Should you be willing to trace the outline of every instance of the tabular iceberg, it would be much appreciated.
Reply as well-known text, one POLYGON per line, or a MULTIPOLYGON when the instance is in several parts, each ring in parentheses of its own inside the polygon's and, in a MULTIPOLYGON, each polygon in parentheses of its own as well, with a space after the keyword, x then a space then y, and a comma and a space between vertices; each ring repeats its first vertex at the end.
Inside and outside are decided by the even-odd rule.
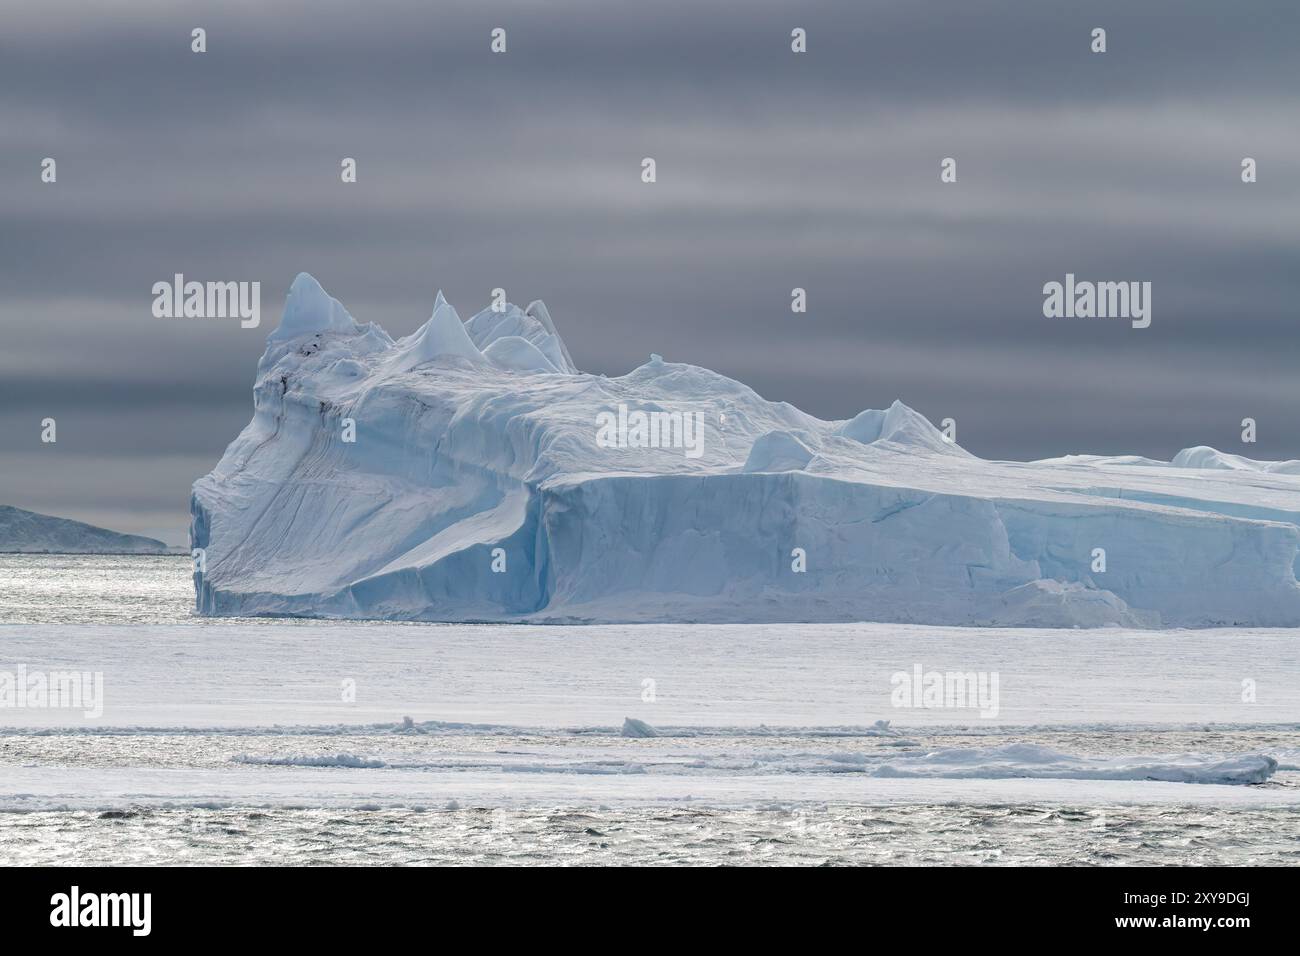
POLYGON ((195 577, 198 611, 211 615, 287 615, 444 621, 622 622, 878 621, 1009 626, 1300 626, 1300 462, 1262 463, 1205 448, 1189 449, 1171 461, 1080 456, 1028 463, 983 461, 951 442, 924 417, 899 402, 840 422, 822 421, 715 372, 658 358, 618 378, 580 373, 542 302, 483 311, 464 323, 440 294, 428 323, 397 342, 375 325, 358 323, 308 275, 300 274, 256 372, 254 418, 192 492, 192 544, 203 551, 195 577))

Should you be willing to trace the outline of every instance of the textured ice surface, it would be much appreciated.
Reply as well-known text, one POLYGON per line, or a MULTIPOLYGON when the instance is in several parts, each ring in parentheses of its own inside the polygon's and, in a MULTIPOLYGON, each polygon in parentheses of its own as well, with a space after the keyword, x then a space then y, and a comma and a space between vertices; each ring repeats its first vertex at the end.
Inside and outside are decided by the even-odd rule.
POLYGON ((360 326, 305 273, 293 282, 281 325, 258 365, 253 419, 192 493, 192 538, 207 560, 195 579, 198 610, 208 615, 289 615, 453 621, 873 621, 1000 626, 1294 626, 1300 623, 1300 592, 1295 573, 1300 530, 1300 477, 1290 463, 1257 462, 1207 449, 1189 449, 1168 463, 1143 458, 1078 456, 1028 463, 982 461, 947 440, 927 419, 900 403, 841 422, 824 422, 708 369, 656 359, 618 378, 579 373, 543 304, 483 311, 464 324, 440 295, 427 325, 397 343, 373 324, 360 326), (629 426, 616 442, 598 441, 598 416, 624 411, 629 426), (698 414, 705 422, 700 454, 686 454, 680 425, 698 414))

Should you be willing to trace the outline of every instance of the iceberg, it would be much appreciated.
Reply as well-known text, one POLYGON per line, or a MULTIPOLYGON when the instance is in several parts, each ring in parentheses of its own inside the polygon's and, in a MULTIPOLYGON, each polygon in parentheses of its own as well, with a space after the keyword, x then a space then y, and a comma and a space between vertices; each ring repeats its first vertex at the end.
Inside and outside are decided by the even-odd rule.
POLYGON ((232 762, 244 764, 264 766, 319 767, 336 768, 371 769, 385 768, 387 765, 383 760, 361 757, 350 753, 343 752, 335 754, 322 754, 318 755, 296 754, 284 756, 238 754, 231 758, 232 762))
POLYGON ((428 323, 397 342, 375 324, 360 324, 306 273, 298 276, 256 371, 253 418, 191 494, 191 539, 204 556, 195 575, 197 611, 205 615, 270 615, 461 622, 885 622, 1032 627, 1300 626, 1300 475, 1287 463, 1261 462, 1194 448, 1167 462, 1149 458, 1074 455, 1038 462, 988 461, 971 454, 902 402, 843 421, 823 421, 707 369, 658 357, 618 378, 579 372, 544 303, 488 308, 463 323, 440 293, 428 323))
POLYGON ((1212 755, 1207 754, 1153 755, 1111 757, 1075 756, 1036 744, 1019 743, 987 748, 947 748, 918 755, 894 758, 871 771, 877 777, 898 777, 964 779, 996 779, 1019 778, 1093 780, 1127 780, 1232 785, 1252 785, 1266 783, 1278 770, 1278 760, 1265 754, 1212 755))
POLYGON ((649 738, 658 736, 658 732, 646 722, 630 717, 625 717, 621 732, 621 737, 632 738, 649 738))
POLYGON ((74 520, 46 515, 0 504, 0 553, 125 554, 165 554, 171 551, 164 542, 143 536, 117 532, 74 520))

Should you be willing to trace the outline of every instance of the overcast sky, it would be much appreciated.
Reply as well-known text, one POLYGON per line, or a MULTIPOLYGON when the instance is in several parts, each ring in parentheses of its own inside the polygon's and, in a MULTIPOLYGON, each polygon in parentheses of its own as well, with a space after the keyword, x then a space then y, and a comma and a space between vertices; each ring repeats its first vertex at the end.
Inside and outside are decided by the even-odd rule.
POLYGON ((581 369, 620 375, 658 353, 718 370, 827 419, 902 400, 934 419, 956 418, 959 443, 984 458, 1035 458, 1082 452, 1170 456, 1185 445, 1208 444, 1259 458, 1300 457, 1300 10, 1295 0, 1094 2, 934 0, 747 2, 265 2, 206 4, 125 1, 4 5, 0 33, 0 502, 185 543, 190 482, 210 469, 251 414, 254 367, 295 273, 309 271, 357 317, 404 336, 426 320, 439 287, 465 318, 503 286, 513 302, 543 298, 581 369), (1143 331, 1116 320, 1046 320, 1041 287, 1070 271, 1082 279, 1151 281, 1154 321, 1143 331), (178 272, 197 280, 261 281, 264 324, 153 318, 151 285, 178 272), (1240 444, 1240 419, 1258 419, 1258 445, 1240 444), (957 158, 958 183, 939 183, 940 159, 957 158), (790 313, 793 286, 808 289, 808 314, 790 313), (340 183, 342 157, 357 158, 357 184, 340 183), (57 418, 57 444, 39 442, 43 417, 57 418), (1108 52, 1090 53, 1090 30, 1106 27, 1108 52), (489 32, 506 28, 508 53, 490 53, 489 32), (639 181, 644 156, 657 159, 658 183, 639 181), (1240 161, 1258 160, 1259 182, 1241 183, 1240 161), (807 29, 808 53, 790 52, 792 28, 807 29), (190 52, 193 27, 207 29, 208 52, 190 52), (39 181, 45 156, 57 159, 57 184, 39 181))

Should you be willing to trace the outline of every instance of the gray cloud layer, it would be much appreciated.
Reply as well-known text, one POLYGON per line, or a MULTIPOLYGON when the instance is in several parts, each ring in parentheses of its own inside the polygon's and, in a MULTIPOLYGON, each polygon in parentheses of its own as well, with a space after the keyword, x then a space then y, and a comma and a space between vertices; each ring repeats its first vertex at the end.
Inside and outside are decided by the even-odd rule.
POLYGON ((1300 147, 1294 2, 1096 2, 1085 9, 1045 2, 846 2, 834 3, 242 3, 216 10, 170 3, 75 4, 8 12, 0 50, 0 451, 0 501, 182 540, 188 487, 248 419, 253 368, 291 277, 309 270, 357 316, 404 335, 426 318, 438 287, 467 315, 503 285, 515 301, 545 298, 581 368, 619 375, 655 352, 717 369, 828 419, 902 399, 934 418, 956 417, 961 443, 983 457, 1040 457, 1080 451, 1166 455, 1200 442, 1259 457, 1300 457, 1296 394, 1300 147), (1072 271, 1082 278, 1151 280, 1155 322, 1142 332, 1121 322, 1044 320, 1040 287, 1072 271), (177 271, 191 278, 262 281, 264 327, 242 331, 235 322, 153 319, 149 287, 177 271), (39 444, 39 419, 59 419, 59 445, 39 444), (1242 448, 1238 422, 1259 419, 1259 445, 1242 448), (789 313, 790 287, 808 288, 809 314, 789 313), (958 158, 958 184, 938 183, 941 157, 958 158), (509 53, 488 53, 491 27, 508 29, 509 53), (1108 28, 1109 53, 1088 52, 1091 27, 1108 28), (791 27, 808 29, 809 53, 789 53, 791 27), (358 159, 359 183, 339 183, 341 157, 358 159), (1241 157, 1259 160, 1260 182, 1239 182, 1241 157), (189 52, 191 27, 207 28, 209 53, 189 52), (641 157, 657 158, 659 183, 639 182, 641 157), (39 161, 57 158, 59 183, 39 183, 39 161))

